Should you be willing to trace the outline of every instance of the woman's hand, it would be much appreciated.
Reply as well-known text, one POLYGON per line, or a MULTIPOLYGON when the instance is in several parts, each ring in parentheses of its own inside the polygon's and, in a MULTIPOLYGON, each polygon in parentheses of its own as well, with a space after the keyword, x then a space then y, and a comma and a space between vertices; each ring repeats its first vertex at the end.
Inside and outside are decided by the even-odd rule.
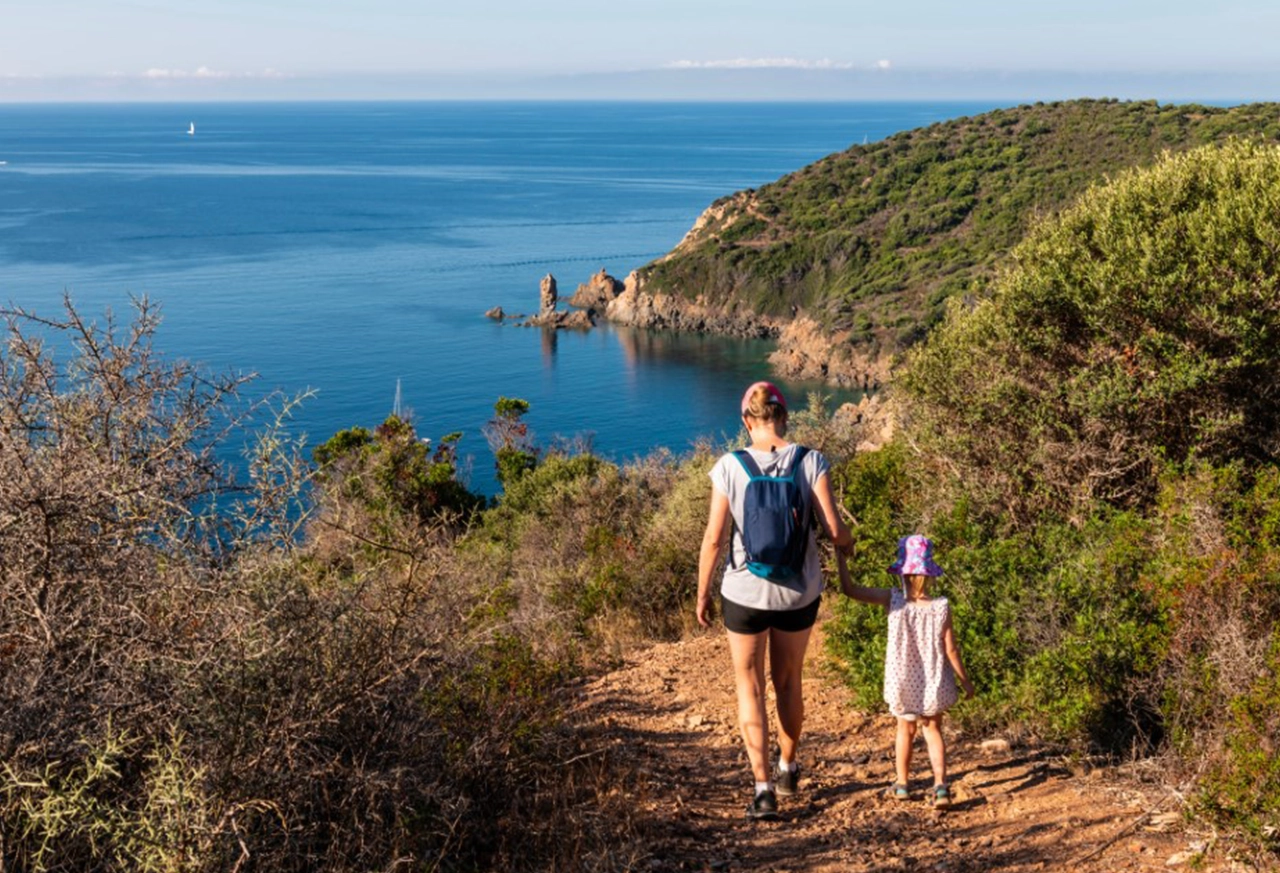
POLYGON ((710 628, 711 598, 709 592, 704 594, 700 592, 697 600, 696 613, 696 617, 699 624, 704 628, 710 628))

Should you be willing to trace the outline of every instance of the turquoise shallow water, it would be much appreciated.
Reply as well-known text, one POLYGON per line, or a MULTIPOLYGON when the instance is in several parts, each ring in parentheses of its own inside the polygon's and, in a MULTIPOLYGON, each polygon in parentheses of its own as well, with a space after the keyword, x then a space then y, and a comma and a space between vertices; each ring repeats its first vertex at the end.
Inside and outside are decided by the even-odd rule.
MULTIPOLYGON (((619 277, 671 249, 710 201, 741 188, 757 186, 853 143, 993 107, 989 104, 841 104, 362 103, 320 104, 0 106, 0 283, 0 300, 51 313, 65 290, 87 314, 127 310, 129 295, 147 295, 162 304, 165 320, 157 343, 168 355, 200 361, 213 369, 257 372, 256 392, 315 390, 295 418, 295 428, 318 440, 351 425, 375 425, 391 409, 397 380, 424 436, 462 430, 472 486, 491 493, 496 487, 481 429, 499 395, 523 397, 533 405, 528 421, 538 436, 592 434, 596 450, 621 460, 663 445, 680 451, 699 435, 719 436, 735 429, 735 405, 745 383, 768 374, 765 343, 600 328, 589 333, 550 333, 489 322, 481 313, 495 304, 515 312, 535 309, 540 276, 554 273, 565 296, 602 266, 619 277)), ((783 385, 797 395, 815 386, 783 385)))

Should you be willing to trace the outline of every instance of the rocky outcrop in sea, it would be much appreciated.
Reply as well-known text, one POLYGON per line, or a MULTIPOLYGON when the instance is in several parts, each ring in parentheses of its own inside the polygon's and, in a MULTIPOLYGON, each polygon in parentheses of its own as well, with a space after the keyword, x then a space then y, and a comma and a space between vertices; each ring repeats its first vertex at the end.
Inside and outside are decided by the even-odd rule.
POLYGON ((588 281, 579 285, 574 294, 568 301, 569 306, 603 312, 611 302, 624 292, 624 283, 607 273, 606 269, 602 268, 599 272, 591 277, 588 281))

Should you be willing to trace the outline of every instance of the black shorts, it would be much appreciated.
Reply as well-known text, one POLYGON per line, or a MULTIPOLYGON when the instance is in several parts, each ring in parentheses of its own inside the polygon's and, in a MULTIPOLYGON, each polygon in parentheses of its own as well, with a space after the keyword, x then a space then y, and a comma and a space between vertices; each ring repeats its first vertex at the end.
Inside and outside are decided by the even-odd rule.
POLYGON ((787 632, 799 632, 810 628, 815 624, 821 598, 815 598, 811 604, 798 609, 781 611, 757 609, 740 605, 722 597, 720 601, 723 620, 726 628, 735 633, 753 635, 772 629, 787 632))

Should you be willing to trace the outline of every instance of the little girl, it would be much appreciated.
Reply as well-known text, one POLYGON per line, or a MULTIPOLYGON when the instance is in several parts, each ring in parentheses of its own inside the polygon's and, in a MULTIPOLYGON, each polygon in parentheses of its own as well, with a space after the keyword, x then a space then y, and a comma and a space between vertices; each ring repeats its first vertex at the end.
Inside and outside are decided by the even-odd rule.
POLYGON ((918 724, 923 730, 934 778, 932 797, 935 808, 949 808, 952 799, 946 780, 945 744, 941 728, 943 713, 957 701, 957 677, 970 698, 975 690, 963 666, 953 630, 947 599, 929 595, 931 580, 944 572, 933 560, 933 546, 929 539, 919 534, 899 539, 897 560, 887 570, 901 577, 901 590, 855 586, 851 582, 844 552, 837 550, 837 562, 842 592, 853 599, 885 607, 888 612, 888 639, 885 668, 884 698, 897 722, 896 743, 896 780, 889 790, 893 798, 904 800, 909 798, 908 782, 913 744, 918 724))

